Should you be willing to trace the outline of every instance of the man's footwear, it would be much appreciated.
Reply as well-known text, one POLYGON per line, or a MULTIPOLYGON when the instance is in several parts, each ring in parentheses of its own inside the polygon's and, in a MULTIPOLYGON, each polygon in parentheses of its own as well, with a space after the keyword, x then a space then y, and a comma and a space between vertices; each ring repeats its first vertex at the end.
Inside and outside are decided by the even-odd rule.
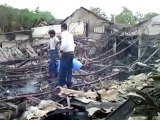
POLYGON ((71 85, 67 85, 67 88, 70 89, 73 87, 71 85))
POLYGON ((68 89, 72 88, 73 83, 71 82, 69 83, 67 83, 67 87, 68 89))
POLYGON ((60 87, 67 88, 67 85, 60 85, 58 82, 55 86, 55 88, 60 87))
POLYGON ((60 87, 67 88, 67 85, 64 85, 60 87))
POLYGON ((44 78, 48 79, 52 79, 54 77, 52 76, 47 76, 44 78))
POLYGON ((58 73, 56 73, 55 75, 54 73, 54 78, 57 78, 58 77, 58 73))
POLYGON ((58 75, 54 75, 53 79, 58 79, 58 75))
POLYGON ((47 80, 50 85, 52 82, 51 80, 47 80))

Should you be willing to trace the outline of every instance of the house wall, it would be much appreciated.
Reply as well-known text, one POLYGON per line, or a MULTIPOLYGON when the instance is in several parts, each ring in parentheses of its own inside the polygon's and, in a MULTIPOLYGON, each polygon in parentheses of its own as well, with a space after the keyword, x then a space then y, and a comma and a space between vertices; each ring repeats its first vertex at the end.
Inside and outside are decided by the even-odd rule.
MULTIPOLYGON (((143 36, 139 39, 138 44, 138 54, 139 60, 140 58, 145 60, 146 59, 155 51, 160 44, 160 35, 159 37, 160 33, 160 15, 159 15, 155 17, 153 17, 153 18, 142 22, 138 24, 130 30, 133 32, 129 33, 129 35, 136 36, 141 36, 141 35, 143 36), (141 57, 142 55, 142 58, 141 57)), ((160 50, 155 56, 158 54, 159 58, 160 56, 160 50)))
POLYGON ((34 46, 42 44, 44 44, 48 43, 48 39, 44 39, 46 38, 42 39, 34 39, 32 45, 34 46))
POLYGON ((105 25, 106 27, 110 25, 104 20, 100 19, 99 19, 94 15, 91 13, 90 13, 87 11, 81 8, 79 9, 77 9, 72 16, 71 16, 67 19, 65 20, 67 21, 63 21, 69 25, 72 23, 78 22, 78 21, 86 23, 88 23, 88 32, 94 32, 94 27, 102 26, 105 25))
POLYGON ((31 31, 17 31, 13 32, 9 32, 1 34, 0 35, 0 47, 4 47, 2 48, 8 47, 12 47, 16 45, 16 43, 21 43, 23 41, 29 40, 31 36, 31 31))
POLYGON ((133 28, 133 34, 136 35, 138 34, 139 35, 143 34, 148 35, 155 35, 160 34, 160 15, 158 16, 157 16, 149 20, 143 22, 137 26, 138 27, 133 28))
POLYGON ((148 35, 155 35, 160 34, 160 24, 158 25, 159 24, 155 25, 152 23, 148 21, 149 22, 147 22, 136 28, 132 34, 135 35, 139 35, 143 34, 148 35))
POLYGON ((9 41, 5 41, 3 42, 2 43, 2 48, 4 48, 8 47, 9 48, 17 46, 16 45, 16 43, 14 42, 9 41))
POLYGON ((94 32, 97 33, 104 33, 105 31, 105 26, 103 24, 102 26, 98 26, 94 27, 94 32))
POLYGON ((70 27, 68 28, 71 33, 76 36, 81 36, 85 34, 85 25, 87 25, 83 22, 74 22, 76 23, 72 23, 68 26, 70 27))
MULTIPOLYGON (((159 37, 160 31, 160 22, 158 23, 159 22, 154 22, 150 20, 149 21, 145 23, 138 28, 138 35, 144 34, 142 38, 143 39, 139 39, 139 57, 141 56, 143 52, 145 52, 145 54, 143 56, 144 59, 147 59, 148 57, 149 56, 155 51, 160 44, 160 35, 159 37), (145 50, 145 49, 147 46, 147 51, 146 53, 145 50), (153 41, 157 40, 156 41, 156 42, 153 41)), ((158 55, 159 58, 160 56, 159 52, 156 53, 155 56, 158 55)))
POLYGON ((59 25, 50 25, 52 26, 48 26, 36 27, 32 28, 32 37, 35 38, 49 38, 49 33, 48 35, 49 30, 53 30, 51 29, 55 30, 57 36, 58 35, 61 33, 61 26, 59 25))
MULTIPOLYGON (((139 56, 142 55, 144 56, 141 58, 145 60, 146 59, 159 47, 160 43, 160 36, 158 35, 151 35, 153 36, 149 35, 143 35, 141 39, 139 41, 139 56), (143 53, 144 51, 144 55, 143 53)), ((157 56, 160 57, 160 50, 153 56, 157 56)))

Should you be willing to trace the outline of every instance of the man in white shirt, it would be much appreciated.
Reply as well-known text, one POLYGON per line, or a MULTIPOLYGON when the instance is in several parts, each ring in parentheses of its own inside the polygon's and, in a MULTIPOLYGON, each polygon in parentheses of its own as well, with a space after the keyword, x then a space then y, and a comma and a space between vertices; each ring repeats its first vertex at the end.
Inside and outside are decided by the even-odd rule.
POLYGON ((72 70, 73 64, 72 66, 74 55, 74 51, 75 47, 73 35, 68 31, 67 30, 67 24, 65 23, 64 22, 61 26, 61 31, 62 31, 61 35, 61 39, 60 54, 60 64, 59 79, 60 77, 59 85, 62 86, 67 85, 68 88, 70 88, 72 84, 72 70))
POLYGON ((49 42, 47 48, 49 48, 48 52, 49 50, 49 60, 50 58, 49 63, 49 76, 47 77, 52 78, 54 73, 54 77, 56 77, 58 73, 57 70, 57 59, 58 55, 57 44, 59 43, 59 39, 55 36, 55 31, 54 30, 50 30, 48 33, 50 36, 49 42))

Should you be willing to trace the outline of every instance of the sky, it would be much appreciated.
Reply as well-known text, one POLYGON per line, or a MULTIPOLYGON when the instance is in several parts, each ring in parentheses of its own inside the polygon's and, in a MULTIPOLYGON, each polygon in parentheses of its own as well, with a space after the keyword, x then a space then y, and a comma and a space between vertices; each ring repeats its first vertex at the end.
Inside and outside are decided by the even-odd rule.
POLYGON ((0 0, 0 4, 6 4, 16 8, 21 8, 19 9, 27 8, 31 10, 35 10, 38 6, 41 11, 49 11, 56 17, 54 18, 64 19, 73 13, 74 11, 82 6, 88 9, 91 7, 100 7, 108 16, 111 14, 117 14, 121 12, 123 6, 127 7, 135 13, 136 12, 146 13, 151 12, 155 12, 160 13, 160 0, 0 0))

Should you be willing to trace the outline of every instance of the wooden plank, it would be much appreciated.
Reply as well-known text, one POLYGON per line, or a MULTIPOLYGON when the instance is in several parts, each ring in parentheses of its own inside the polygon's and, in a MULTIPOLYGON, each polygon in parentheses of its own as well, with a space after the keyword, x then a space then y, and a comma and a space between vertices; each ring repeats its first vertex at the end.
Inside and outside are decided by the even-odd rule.
POLYGON ((0 61, 2 62, 7 61, 3 55, 1 51, 0 52, 0 61))
POLYGON ((12 54, 10 49, 8 49, 7 52, 10 59, 10 60, 14 60, 14 58, 12 54))
POLYGON ((32 47, 28 44, 29 45, 26 45, 25 49, 30 56, 31 57, 37 57, 38 56, 32 47))
POLYGON ((0 51, 3 55, 3 56, 7 61, 9 58, 6 52, 0 47, 0 51))
POLYGON ((18 54, 22 57, 25 55, 17 48, 15 49, 17 53, 18 54))
POLYGON ((21 58, 21 56, 20 55, 16 53, 15 48, 12 48, 11 51, 12 54, 15 59, 17 58, 21 58))

